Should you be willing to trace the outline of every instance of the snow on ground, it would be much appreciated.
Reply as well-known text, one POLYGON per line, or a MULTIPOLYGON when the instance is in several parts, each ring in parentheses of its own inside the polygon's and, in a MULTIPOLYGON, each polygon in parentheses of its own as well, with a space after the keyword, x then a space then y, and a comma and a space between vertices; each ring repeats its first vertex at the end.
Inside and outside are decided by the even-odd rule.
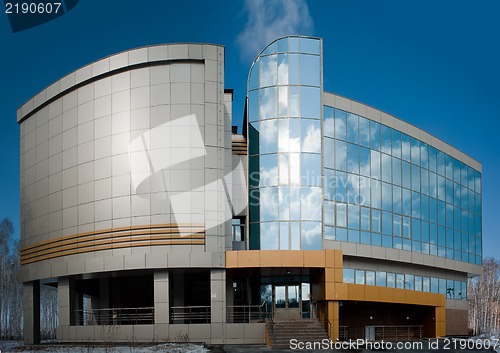
POLYGON ((185 343, 187 344, 168 343, 144 346, 116 346, 68 345, 54 345, 24 346, 23 342, 15 341, 0 341, 0 353, 42 353, 123 353, 148 353, 153 352, 184 353, 207 353, 210 351, 201 345, 185 343))

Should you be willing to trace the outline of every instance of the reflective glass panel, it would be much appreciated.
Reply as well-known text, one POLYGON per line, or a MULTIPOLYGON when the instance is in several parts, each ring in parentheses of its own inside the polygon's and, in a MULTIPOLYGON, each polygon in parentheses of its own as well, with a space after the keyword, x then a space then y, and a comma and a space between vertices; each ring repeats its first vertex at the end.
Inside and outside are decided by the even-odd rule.
POLYGON ((320 57, 315 55, 300 55, 300 83, 303 85, 320 86, 320 57))
POLYGON ((278 57, 278 84, 283 85, 285 85, 289 83, 289 71, 288 54, 279 54, 278 57))
POLYGON ((307 118, 313 118, 320 119, 320 89, 314 87, 300 86, 300 103, 301 107, 300 108, 301 116, 307 118))

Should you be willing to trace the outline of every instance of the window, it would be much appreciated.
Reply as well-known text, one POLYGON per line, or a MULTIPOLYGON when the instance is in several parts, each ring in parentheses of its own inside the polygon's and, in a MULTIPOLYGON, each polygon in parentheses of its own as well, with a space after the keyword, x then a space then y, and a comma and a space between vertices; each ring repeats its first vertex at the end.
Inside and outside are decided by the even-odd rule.
POLYGON ((354 283, 354 270, 352 269, 345 269, 344 267, 343 272, 343 282, 346 283, 354 283))
POLYGON ((245 241, 245 221, 244 217, 238 217, 232 219, 232 240, 235 241, 245 241))

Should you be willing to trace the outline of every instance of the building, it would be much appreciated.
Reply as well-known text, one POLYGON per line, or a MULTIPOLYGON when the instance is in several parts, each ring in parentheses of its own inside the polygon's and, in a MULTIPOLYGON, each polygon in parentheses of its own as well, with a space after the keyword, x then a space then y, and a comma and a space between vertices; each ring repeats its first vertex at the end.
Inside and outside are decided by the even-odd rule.
POLYGON ((57 286, 59 314, 58 339, 63 342, 98 340, 188 340, 212 343, 262 343, 266 341, 266 319, 319 319, 332 339, 367 338, 406 338, 395 332, 406 332, 407 338, 467 334, 467 277, 479 274, 481 262, 481 164, 433 136, 381 111, 323 90, 322 40, 317 38, 289 36, 272 42, 258 55, 250 70, 242 136, 232 130, 232 91, 224 88, 224 47, 207 44, 174 44, 146 47, 116 54, 81 68, 44 89, 17 111, 21 132, 21 251, 26 343, 39 341, 39 285, 57 286))

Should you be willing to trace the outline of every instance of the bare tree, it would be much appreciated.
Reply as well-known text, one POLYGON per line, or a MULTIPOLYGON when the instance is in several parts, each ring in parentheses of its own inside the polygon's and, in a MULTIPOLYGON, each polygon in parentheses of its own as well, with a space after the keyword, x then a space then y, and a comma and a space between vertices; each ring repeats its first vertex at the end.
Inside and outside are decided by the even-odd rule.
POLYGON ((483 260, 482 272, 480 276, 470 279, 468 285, 469 319, 469 326, 475 335, 484 334, 488 336, 500 335, 500 263, 492 258, 487 258, 483 260))
POLYGON ((19 252, 19 246, 17 241, 14 237, 14 229, 12 223, 9 219, 5 218, 0 224, 0 338, 20 338, 22 333, 22 287, 18 282, 18 277, 20 269, 19 252))

